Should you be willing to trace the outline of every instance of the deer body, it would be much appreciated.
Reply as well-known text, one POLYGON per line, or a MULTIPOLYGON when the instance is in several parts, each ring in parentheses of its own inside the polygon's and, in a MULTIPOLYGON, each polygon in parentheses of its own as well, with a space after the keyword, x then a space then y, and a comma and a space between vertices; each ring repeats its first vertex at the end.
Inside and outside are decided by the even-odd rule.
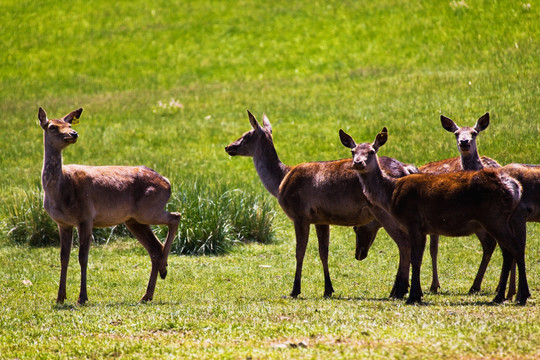
POLYGON ((485 231, 495 238, 503 250, 504 259, 499 291, 493 302, 502 302, 512 259, 516 259, 519 271, 519 285, 516 300, 523 305, 530 295, 525 272, 525 240, 526 234, 525 221, 519 217, 520 211, 515 211, 519 208, 521 196, 521 185, 515 179, 496 169, 487 169, 479 171, 461 172, 438 175, 424 174, 415 174, 398 179, 389 178, 381 171, 376 151, 387 141, 387 132, 385 127, 372 144, 365 143, 357 145, 349 135, 340 130, 340 137, 344 145, 352 149, 353 155, 353 163, 365 192, 372 202, 390 214, 408 234, 411 248, 412 279, 410 294, 407 303, 421 302, 422 292, 420 282, 420 270, 427 234, 433 234, 451 236, 464 236, 480 231, 485 231))
POLYGON ((78 229, 80 241, 79 258, 81 269, 81 287, 78 301, 81 305, 87 301, 86 278, 88 255, 93 227, 107 227, 125 223, 128 228, 147 250, 151 258, 152 264, 151 275, 143 301, 152 300, 158 272, 165 278, 168 254, 177 231, 180 214, 165 211, 165 206, 172 193, 168 180, 147 167, 62 165, 62 150, 69 145, 76 142, 78 135, 71 127, 71 122, 82 114, 82 107, 60 119, 48 119, 44 110, 40 108, 38 116, 40 124, 44 131, 44 163, 42 173, 42 183, 44 191, 44 208, 58 225, 61 247, 61 275, 57 303, 63 303, 66 297, 66 286, 67 270, 72 242, 72 233, 74 226, 78 229), (169 229, 165 245, 162 245, 152 232, 150 224, 168 225, 169 229))
MULTIPOLYGON (((362 190, 357 187, 358 180, 349 160, 304 163, 291 167, 282 164, 273 146, 272 128, 268 119, 264 115, 262 127, 248 110, 248 112, 253 129, 225 148, 229 155, 252 156, 258 174, 266 189, 275 196, 284 212, 294 223, 296 239, 296 272, 291 296, 296 297, 301 293, 301 275, 304 257, 308 241, 310 224, 315 224, 319 245, 319 253, 323 267, 325 282, 324 296, 330 296, 334 292, 331 281, 328 268, 329 225, 353 226, 368 225, 361 235, 371 240, 381 226, 375 221, 362 190)), ((400 259, 400 266, 394 287, 397 296, 403 296, 408 288, 409 263, 403 260, 403 267, 400 259)), ((406 166, 391 158, 383 158, 382 161, 391 176, 402 176, 416 170, 413 166, 406 166)), ((386 227, 390 229, 391 235, 399 246, 406 245, 406 237, 389 223, 386 227)), ((360 258, 366 255, 357 253, 355 257, 360 258)), ((382 220, 390 221, 387 217, 382 220)))

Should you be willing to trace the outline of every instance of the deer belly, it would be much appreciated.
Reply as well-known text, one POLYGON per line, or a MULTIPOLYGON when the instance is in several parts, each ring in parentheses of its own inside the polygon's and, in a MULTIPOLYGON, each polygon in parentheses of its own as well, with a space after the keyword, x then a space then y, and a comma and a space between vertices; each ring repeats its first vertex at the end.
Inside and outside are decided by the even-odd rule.
POLYGON ((434 221, 428 220, 424 222, 423 226, 423 234, 433 234, 452 237, 468 236, 480 230, 481 228, 479 223, 475 221, 467 221, 457 222, 449 220, 450 219, 441 218, 434 221))

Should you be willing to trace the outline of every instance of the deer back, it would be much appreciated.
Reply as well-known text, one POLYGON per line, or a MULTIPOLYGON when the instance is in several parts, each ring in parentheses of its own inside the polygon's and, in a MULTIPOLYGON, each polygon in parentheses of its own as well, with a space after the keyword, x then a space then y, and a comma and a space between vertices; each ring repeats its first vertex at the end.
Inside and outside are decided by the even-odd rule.
POLYGON ((398 179, 391 200, 391 213, 403 223, 413 223, 421 227, 424 233, 433 233, 450 236, 463 236, 475 232, 478 228, 479 224, 510 216, 518 204, 521 196, 521 186, 515 179, 502 172, 492 169, 485 169, 480 171, 457 172, 439 175, 425 174, 417 174, 398 179))
MULTIPOLYGON (((293 167, 285 177, 280 185, 278 200, 288 217, 293 219, 301 217, 310 219, 312 223, 323 224, 330 224, 348 226, 362 225, 373 218, 368 208, 369 204, 360 185, 357 173, 353 168, 353 163, 348 159, 331 161, 303 163, 293 167)), ((381 163, 384 171, 391 177, 400 177, 418 171, 414 166, 405 164, 391 158, 383 157, 381 163)))

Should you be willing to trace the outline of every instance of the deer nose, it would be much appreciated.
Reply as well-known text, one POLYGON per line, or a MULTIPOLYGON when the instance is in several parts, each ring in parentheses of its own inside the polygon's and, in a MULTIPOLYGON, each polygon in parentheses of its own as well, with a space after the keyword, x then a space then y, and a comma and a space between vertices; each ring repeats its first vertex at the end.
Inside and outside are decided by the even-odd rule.
POLYGON ((460 145, 469 145, 469 140, 460 140, 460 145))
POLYGON ((69 134, 74 138, 78 138, 78 133, 74 131, 69 134))

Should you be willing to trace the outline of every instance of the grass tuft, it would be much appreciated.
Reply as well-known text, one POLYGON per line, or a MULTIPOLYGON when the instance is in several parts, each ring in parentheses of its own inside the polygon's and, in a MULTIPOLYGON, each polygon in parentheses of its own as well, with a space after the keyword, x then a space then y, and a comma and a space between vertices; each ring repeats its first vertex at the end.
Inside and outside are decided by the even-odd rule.
MULTIPOLYGON (((273 238, 272 222, 275 212, 270 202, 262 196, 238 190, 227 190, 225 186, 213 187, 197 182, 185 183, 180 186, 181 190, 172 196, 169 209, 182 212, 177 239, 173 245, 172 251, 177 254, 191 254, 196 255, 219 254, 227 253, 235 244, 249 242, 270 243, 273 238)), ((166 227, 160 227, 157 236, 166 237, 166 227)))

